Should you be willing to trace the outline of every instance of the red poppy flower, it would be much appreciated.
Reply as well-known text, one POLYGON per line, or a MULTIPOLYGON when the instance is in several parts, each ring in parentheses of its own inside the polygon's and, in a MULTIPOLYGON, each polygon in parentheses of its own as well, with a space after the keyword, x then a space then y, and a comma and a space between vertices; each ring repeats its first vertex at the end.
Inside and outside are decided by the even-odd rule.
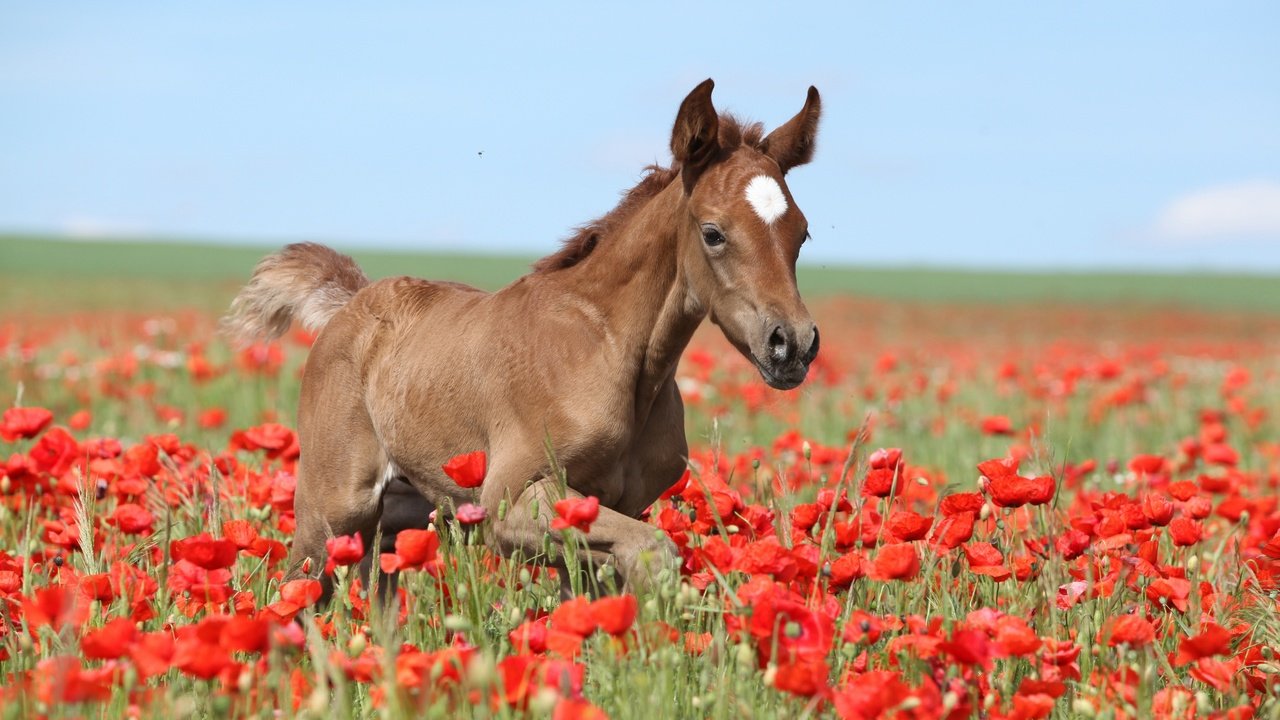
POLYGON ((326 573, 331 573, 336 566, 348 566, 359 562, 363 559, 365 552, 363 540, 361 536, 357 534, 334 537, 326 540, 326 550, 327 556, 326 573))
POLYGON ((987 460, 979 463, 977 467, 981 475, 991 480, 1006 477, 1016 476, 1020 462, 1017 458, 1002 458, 987 460))
POLYGON ((753 575, 758 574, 768 574, 781 581, 786 582, 794 578, 798 570, 798 565, 791 551, 784 547, 775 538, 771 537, 765 540, 748 544, 737 557, 733 565, 733 569, 753 575))
POLYGON ((222 427, 225 423, 227 414, 224 409, 215 407, 202 411, 197 417, 197 423, 200 428, 205 429, 216 429, 222 427))
POLYGON ((557 517, 552 520, 551 527, 556 530, 565 530, 569 528, 575 528, 585 533, 589 533, 591 524, 595 522, 599 514, 599 499, 593 496, 583 498, 567 498, 554 503, 557 517))
POLYGON ((939 645, 939 649, 951 656, 962 665, 974 665, 989 669, 993 655, 993 649, 990 640, 985 632, 979 630, 965 629, 958 629, 952 632, 951 638, 939 645))
POLYGON ((121 658, 129 651, 129 647, 138 633, 136 623, 128 618, 117 618, 109 621, 100 628, 85 633, 81 640, 81 651, 87 659, 111 660, 121 658))
POLYGON ((266 618, 282 623, 290 621, 299 611, 316 603, 322 594, 322 587, 319 581, 312 579, 300 579, 287 582, 279 587, 280 600, 263 609, 263 613, 266 618))
POLYGON ((82 431, 88 428, 92 423, 93 416, 89 410, 81 409, 72 414, 67 421, 67 425, 73 430, 82 431))
POLYGON ((1005 416, 989 416, 982 419, 980 426, 982 433, 989 435, 1011 435, 1015 432, 1013 425, 1009 418, 1005 416))
POLYGON ((893 468, 876 468, 868 471, 861 491, 864 496, 884 498, 892 494, 897 474, 893 468))
MULTIPOLYGON (((232 616, 222 626, 219 635, 219 644, 227 650, 255 653, 263 652, 269 648, 269 632, 271 627, 269 623, 262 619, 242 616, 232 616)), ((294 601, 305 598, 305 593, 303 598, 294 597, 294 601)))
POLYGON ((848 587, 853 581, 866 576, 867 572, 867 558, 860 552, 854 551, 841 556, 830 564, 830 576, 831 584, 835 587, 848 587))
POLYGON ((439 546, 439 539, 434 530, 407 529, 399 532, 395 539, 395 553, 383 553, 380 558, 380 564, 383 571, 389 573, 407 569, 425 569, 436 562, 436 552, 439 546))
POLYGON ((1187 517, 1179 517, 1170 522, 1168 529, 1175 546, 1189 546, 1197 543, 1204 537, 1204 529, 1202 523, 1187 517))
MULTIPOLYGON (((1231 688, 1233 679, 1240 665, 1239 660, 1223 661, 1212 658, 1202 658, 1196 662, 1189 672, 1192 677, 1214 688, 1220 692, 1226 692, 1231 688)), ((1246 710, 1252 711, 1251 707, 1246 706, 1246 710)))
POLYGON ((1155 641, 1155 629, 1151 622, 1144 617, 1134 614, 1125 614, 1114 618, 1108 622, 1099 635, 1097 642, 1102 643, 1104 636, 1112 647, 1122 644, 1135 648, 1142 647, 1155 641))
POLYGON ((238 549, 249 549, 259 538, 256 528, 246 520, 228 520, 223 523, 221 528, 223 536, 234 543, 238 549))
POLYGON ((826 693, 828 688, 829 667, 824 657, 806 656, 776 666, 773 677, 773 686, 779 690, 803 697, 811 697, 826 693))
POLYGON ((956 493, 948 495, 942 499, 939 510, 942 515, 947 516, 954 515, 965 512, 978 513, 986 502, 982 493, 974 492, 956 493))
POLYGON ((1234 467, 1238 462, 1239 457, 1237 452, 1230 446, 1222 443, 1215 443, 1207 446, 1203 449, 1202 457, 1206 463, 1210 464, 1234 467))
POLYGON ((8 408, 0 419, 0 437, 7 442, 13 442, 17 440, 33 438, 50 425, 53 419, 53 414, 48 409, 37 407, 8 408))
POLYGON ((1175 508, 1174 504, 1162 493, 1148 493, 1142 500, 1142 509, 1145 517, 1153 526, 1166 526, 1172 518, 1175 508))
POLYGON ((552 720, 608 720, 607 713, 584 699, 562 698, 556 704, 552 713, 552 720))
POLYGON ((37 470, 48 473, 56 477, 64 475, 81 456, 79 444, 63 427, 55 426, 43 434, 27 454, 37 470))
POLYGON ((117 506, 111 515, 106 518, 105 522, 116 527, 123 533, 129 535, 147 533, 152 531, 154 523, 154 517, 145 507, 132 503, 124 503, 117 506))
POLYGON ((999 566, 1003 564, 1004 559, 1000 551, 993 544, 986 542, 975 542, 964 545, 964 551, 970 567, 999 566))
POLYGON ((1165 460, 1162 456, 1146 454, 1135 455, 1130 461, 1128 469, 1137 474, 1154 474, 1162 472, 1165 466, 1165 460))
POLYGON ((171 554, 175 559, 184 560, 206 570, 214 570, 228 568, 235 564, 238 548, 228 539, 214 539, 206 532, 194 536, 174 541, 171 545, 171 554))
POLYGON ((567 632, 583 638, 592 634, 599 626, 597 616, 593 609, 591 601, 584 597, 575 597, 560 604, 550 615, 550 627, 563 632, 567 632))
POLYGON ((871 576, 878 580, 909 580, 914 578, 918 572, 920 567, 918 554, 914 545, 907 543, 886 545, 878 551, 874 560, 871 576))
POLYGON ((234 434, 232 440, 233 447, 251 451, 266 450, 268 459, 294 459, 298 457, 299 451, 296 434, 293 430, 278 423, 266 423, 234 434))
POLYGON ((1008 657, 1029 656, 1038 651, 1042 644, 1041 640, 1023 618, 1017 616, 1005 615, 999 619, 994 640, 1003 655, 1008 657))
POLYGON ((785 594, 767 593, 761 595, 753 604, 747 628, 756 641, 759 662, 762 667, 769 662, 788 663, 801 660, 825 658, 831 649, 834 638, 834 622, 824 611, 811 609, 802 603, 790 598, 785 594))
POLYGON ((864 642, 869 645, 874 644, 879 641, 884 628, 879 618, 862 610, 854 610, 845 624, 842 637, 846 642, 857 644, 864 642))
POLYGON ((903 682, 899 672, 886 670, 873 670, 851 677, 832 694, 832 701, 839 716, 844 719, 855 720, 884 717, 912 696, 910 687, 903 682))
POLYGON ((1165 609, 1171 607, 1181 612, 1186 612, 1189 606, 1189 598, 1191 590, 1191 583, 1186 579, 1172 577, 1154 579, 1147 588, 1147 599, 1153 606, 1165 609))
POLYGON ((163 674, 170 670, 175 649, 173 634, 166 629, 137 636, 128 649, 129 657, 142 680, 163 674))
POLYGON ((175 645, 172 666, 192 677, 208 680, 216 677, 224 671, 236 664, 230 651, 215 643, 210 643, 200 635, 201 626, 184 626, 179 632, 175 645))
POLYGON ((79 627, 88 619, 89 603, 76 592, 63 586, 50 586, 34 590, 32 597, 22 602, 23 616, 30 628, 37 628, 48 625, 56 631, 65 626, 79 627))
POLYGON ((903 457, 903 451, 899 448, 881 448, 872 452, 868 459, 869 466, 873 469, 886 469, 893 470, 897 469, 901 466, 903 457))
POLYGON ((1200 659, 1230 653, 1231 633, 1215 622, 1207 622, 1201 633, 1179 640, 1177 655, 1174 664, 1180 666, 1200 659))
POLYGON ((638 611, 638 601, 634 595, 627 594, 618 596, 600 598, 591 604, 591 611, 600 629, 611 635, 618 636, 628 631, 635 621, 638 611))
POLYGON ((482 484, 487 470, 487 460, 485 451, 475 451, 453 457, 442 466, 442 470, 458 485, 463 488, 476 488, 482 484))
POLYGON ((1052 499, 1055 489, 1055 483, 1052 477, 1046 476, 1030 479, 1015 475, 990 479, 988 487, 993 504, 1002 507, 1015 508, 1027 504, 1045 504, 1052 499))
POLYGON ((933 518, 924 516, 911 511, 896 511, 890 515, 887 526, 890 531, 899 541, 908 542, 923 539, 928 533, 933 524, 933 518))
MULTIPOLYGON (((107 573, 96 573, 80 577, 80 589, 85 596, 97 601, 110 604, 117 596, 117 587, 113 584, 111 575, 107 573)), ((1 587, 0 592, 4 592, 1 587)))

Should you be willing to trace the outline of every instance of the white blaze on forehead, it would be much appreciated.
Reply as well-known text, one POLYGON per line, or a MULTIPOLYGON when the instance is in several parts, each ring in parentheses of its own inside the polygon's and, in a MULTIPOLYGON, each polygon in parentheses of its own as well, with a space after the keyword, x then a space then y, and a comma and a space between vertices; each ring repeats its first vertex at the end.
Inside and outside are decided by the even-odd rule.
POLYGON ((787 202, 780 186, 776 180, 766 175, 757 175, 746 185, 745 194, 747 200, 754 210, 766 224, 771 224, 785 213, 788 207, 787 202))

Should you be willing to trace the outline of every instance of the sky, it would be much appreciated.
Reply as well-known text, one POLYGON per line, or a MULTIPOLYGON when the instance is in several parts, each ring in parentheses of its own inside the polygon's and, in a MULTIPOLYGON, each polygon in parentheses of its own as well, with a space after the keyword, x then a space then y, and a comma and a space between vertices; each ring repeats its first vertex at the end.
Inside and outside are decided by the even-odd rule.
POLYGON ((798 112, 811 83, 823 93, 824 113, 814 162, 789 173, 787 181, 813 232, 801 260, 819 264, 963 266, 997 268, 1280 270, 1280 3, 752 3, 460 3, 58 2, 0 2, 0 231, 51 233, 86 239, 121 236, 268 243, 312 239, 337 245, 544 254, 579 224, 610 209, 648 163, 669 161, 669 133, 680 100, 702 79, 715 78, 715 105, 774 127, 798 112))

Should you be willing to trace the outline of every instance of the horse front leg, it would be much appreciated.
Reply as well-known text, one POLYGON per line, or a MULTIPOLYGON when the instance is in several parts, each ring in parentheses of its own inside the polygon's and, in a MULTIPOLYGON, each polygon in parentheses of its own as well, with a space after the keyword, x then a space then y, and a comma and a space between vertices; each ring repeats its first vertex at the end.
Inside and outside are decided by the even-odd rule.
MULTIPOLYGON (((673 577, 678 576, 680 556, 675 545, 660 529, 601 505, 598 516, 581 539, 590 554, 593 565, 610 565, 621 577, 623 590, 637 595, 655 590, 664 569, 673 577)), ((556 517, 554 506, 559 499, 585 497, 571 488, 563 490, 555 478, 543 478, 518 489, 501 487, 492 473, 480 498, 494 520, 492 540, 504 555, 522 552, 529 556, 541 553, 546 542, 554 543, 560 557, 564 557, 565 533, 581 533, 577 530, 558 531, 551 528, 551 520, 556 517), (504 499, 509 508, 500 519, 498 509, 504 499)))

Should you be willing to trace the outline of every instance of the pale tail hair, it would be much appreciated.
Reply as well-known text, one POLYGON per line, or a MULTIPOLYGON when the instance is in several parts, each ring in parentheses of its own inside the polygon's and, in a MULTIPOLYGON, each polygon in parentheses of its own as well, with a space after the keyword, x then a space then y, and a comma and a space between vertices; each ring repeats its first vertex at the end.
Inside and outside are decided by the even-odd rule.
POLYGON ((251 279, 233 301, 229 312, 222 322, 224 332, 242 346, 258 340, 269 340, 284 335, 295 319, 308 330, 317 332, 370 281, 352 258, 318 243, 296 243, 264 258, 256 267, 251 279))

